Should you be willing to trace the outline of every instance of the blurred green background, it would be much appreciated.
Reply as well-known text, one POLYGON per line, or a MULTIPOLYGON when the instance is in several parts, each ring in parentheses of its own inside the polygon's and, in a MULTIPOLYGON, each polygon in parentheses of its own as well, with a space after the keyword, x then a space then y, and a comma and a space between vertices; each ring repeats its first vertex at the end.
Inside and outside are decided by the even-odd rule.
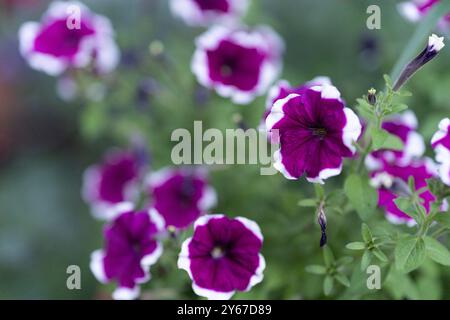
MULTIPOLYGON (((71 102, 62 101, 55 92, 56 79, 30 69, 18 52, 17 30, 24 21, 38 21, 48 5, 48 1, 23 1, 23 5, 11 6, 12 1, 0 1, 0 298, 65 299, 107 298, 109 288, 99 285, 88 268, 90 253, 102 245, 102 224, 92 218, 80 195, 83 169, 98 161, 110 146, 125 146, 135 134, 145 137, 152 156, 152 167, 156 169, 170 164, 170 133, 177 128, 193 129, 193 120, 203 120, 203 126, 224 129, 238 126, 257 127, 264 109, 265 97, 260 97, 248 106, 237 106, 198 86, 190 70, 190 59, 194 50, 194 39, 204 29, 188 27, 170 14, 167 0, 83 1, 94 11, 111 18, 122 53, 122 61, 116 72, 103 79, 83 75, 83 82, 106 91, 103 98, 94 100, 84 97, 71 102), (82 290, 67 290, 66 285, 66 267, 72 264, 80 265, 82 272, 82 290), (150 48, 158 48, 163 44, 163 53, 152 56, 150 48)), ((381 90, 383 85, 382 74, 390 72, 416 26, 404 20, 396 10, 396 1, 350 0, 253 0, 245 21, 248 25, 269 24, 285 39, 286 47, 282 77, 297 85, 318 75, 329 75, 350 106, 372 86, 381 90), (367 7, 377 3, 381 9, 381 30, 366 29, 367 7)), ((314 211, 296 206, 299 199, 313 195, 313 187, 304 181, 288 181, 280 175, 260 177, 257 165, 236 165, 213 170, 210 181, 218 192, 219 202, 215 212, 245 216, 258 222, 265 236, 263 252, 267 262, 264 281, 250 292, 237 294, 236 298, 274 299, 323 298, 321 277, 305 273, 305 266, 323 262, 319 246, 320 230, 316 225, 314 211)), ((415 94, 406 101, 419 118, 421 133, 429 140, 441 118, 450 114, 450 50, 443 50, 440 56, 412 79, 407 88, 415 94)), ((404 276, 404 291, 387 287, 375 292, 365 289, 365 275, 357 269, 347 271, 354 279, 350 288, 337 287, 330 298, 449 298, 450 271, 430 262, 410 276, 404 276)), ((178 248, 168 244, 163 259, 152 269, 153 279, 144 288, 146 298, 194 298, 186 272, 175 269, 178 248)), ((345 244, 359 238, 360 221, 355 212, 344 216, 329 211, 329 244, 337 257, 353 254, 344 248, 345 244)), ((328 192, 343 182, 341 178, 335 178, 325 185, 328 192)), ((384 221, 381 212, 378 219, 384 221)))

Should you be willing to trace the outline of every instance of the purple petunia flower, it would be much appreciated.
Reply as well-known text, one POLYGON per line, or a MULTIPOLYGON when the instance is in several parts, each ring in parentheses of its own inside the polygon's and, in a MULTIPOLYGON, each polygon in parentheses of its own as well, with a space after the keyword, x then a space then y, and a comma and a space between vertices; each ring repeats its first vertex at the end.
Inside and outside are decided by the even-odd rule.
POLYGON ((366 167, 370 170, 376 170, 382 168, 384 162, 400 165, 405 165, 415 158, 419 158, 425 153, 425 144, 422 136, 417 131, 418 123, 415 114, 411 111, 408 111, 385 119, 382 124, 382 128, 388 132, 398 137, 403 142, 404 146, 403 150, 389 150, 385 149, 374 151, 367 156, 365 160, 366 167))
POLYGON ((19 31, 20 52, 32 68, 54 76, 59 75, 69 68, 82 68, 92 64, 97 73, 106 73, 112 71, 116 66, 119 60, 119 51, 114 39, 114 34, 109 20, 105 17, 93 13, 82 3, 75 1, 62 2, 56 1, 49 6, 47 11, 43 16, 41 23, 33 22, 27 22, 22 25, 19 31), (73 9, 80 10, 79 21, 75 21, 74 25, 70 25, 75 17, 70 15, 73 9))
POLYGON ((118 212, 123 210, 133 208, 132 201, 137 198, 139 188, 141 173, 144 167, 140 162, 137 155, 131 151, 119 150, 113 150, 108 153, 102 163, 90 167, 85 171, 83 180, 82 195, 85 201, 90 204, 92 213, 96 218, 108 220, 115 217, 118 212))
POLYGON ((445 184, 450 186, 450 118, 445 118, 440 121, 439 125, 439 129, 433 136, 431 142, 436 154, 436 161, 440 163, 439 170, 438 168, 440 178, 445 184))
MULTIPOLYGON (((391 222, 397 224, 405 223, 410 226, 416 225, 415 220, 400 210, 393 201, 399 197, 406 197, 410 195, 410 191, 408 181, 410 177, 414 178, 416 191, 427 186, 427 179, 437 176, 435 164, 430 159, 426 158, 423 160, 416 160, 406 165, 393 165, 385 164, 383 168, 372 173, 371 181, 371 185, 378 189, 379 200, 378 201, 378 206, 384 208, 386 214, 386 218, 391 222)), ((419 194, 423 201, 422 205, 428 214, 430 209, 430 205, 437 199, 428 189, 419 194)))
POLYGON ((275 152, 274 156, 275 160, 274 167, 289 179, 297 179, 304 175, 309 182, 321 183, 329 177, 338 175, 342 169, 343 158, 353 156, 356 150, 353 144, 359 137, 361 132, 361 124, 355 113, 351 109, 346 108, 338 90, 334 86, 325 85, 308 88, 302 94, 291 94, 286 97, 275 102, 266 120, 267 130, 278 130, 280 149, 275 152))
POLYGON ((138 297, 140 292, 139 284, 146 282, 150 279, 149 268, 158 260, 162 253, 162 245, 157 239, 158 234, 163 230, 163 219, 152 209, 148 211, 140 211, 126 210, 121 213, 106 227, 104 232, 105 242, 105 249, 94 251, 91 256, 90 268, 94 275, 100 282, 105 283, 116 281, 118 285, 113 294, 113 299, 134 299, 138 297))
POLYGON ((281 70, 281 56, 284 49, 284 45, 281 39, 271 28, 263 26, 252 29, 242 28, 229 28, 222 26, 215 26, 196 39, 196 50, 193 57, 191 67, 193 72, 201 84, 209 88, 214 88, 220 96, 230 98, 234 103, 247 104, 251 102, 255 96, 264 94, 281 70))
POLYGON ((167 168, 150 174, 147 180, 153 200, 152 205, 159 214, 164 218, 166 227, 185 228, 191 224, 201 215, 216 204, 217 198, 215 190, 207 183, 205 171, 199 169, 177 168, 175 169, 167 168))
POLYGON ((332 85, 331 80, 327 77, 319 76, 297 87, 292 87, 288 81, 284 80, 280 80, 274 85, 269 89, 268 95, 266 99, 266 109, 259 127, 260 130, 266 130, 265 123, 267 117, 270 113, 272 107, 275 102, 280 99, 284 98, 293 93, 300 94, 304 93, 305 90, 314 86, 328 85, 332 85))
POLYGON ((233 22, 236 20, 246 12, 248 5, 248 0, 171 0, 170 3, 171 10, 173 14, 179 17, 187 24, 193 26, 204 26, 212 23, 225 22, 233 22))
MULTIPOLYGON (((398 9, 401 14, 407 19, 412 22, 416 22, 420 20, 425 17, 432 8, 436 5, 442 1, 440 0, 409 0, 411 1, 402 2, 398 4, 398 9)), ((450 13, 441 18, 439 25, 443 29, 450 27, 450 13)))
POLYGON ((192 288, 196 294, 211 299, 229 299, 237 291, 248 291, 255 285, 262 281, 265 261, 260 252, 262 245, 263 237, 257 223, 242 217, 230 218, 223 215, 208 215, 200 218, 195 222, 193 236, 184 242, 178 260, 178 267, 187 271, 193 282, 192 288))

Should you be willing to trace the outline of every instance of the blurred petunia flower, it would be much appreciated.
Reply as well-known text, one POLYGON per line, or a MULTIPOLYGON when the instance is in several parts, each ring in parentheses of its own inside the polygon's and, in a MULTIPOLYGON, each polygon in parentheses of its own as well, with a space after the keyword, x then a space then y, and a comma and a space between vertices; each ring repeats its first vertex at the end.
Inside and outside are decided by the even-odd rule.
POLYGON ((140 211, 126 210, 122 212, 106 227, 104 232, 105 242, 105 249, 94 251, 91 256, 90 268, 94 275, 100 282, 105 283, 113 281, 117 282, 118 286, 113 293, 113 298, 123 300, 136 299, 140 293, 139 285, 150 280, 150 266, 156 263, 163 251, 162 245, 158 239, 158 235, 163 229, 163 220, 154 210, 140 211))
MULTIPOLYGON (((436 166, 431 159, 426 158, 424 159, 417 159, 406 165, 392 165, 386 164, 380 169, 372 173, 370 182, 373 187, 377 188, 379 197, 378 206, 385 209, 386 218, 392 223, 397 224, 406 224, 411 227, 416 224, 414 219, 398 208, 394 200, 400 197, 407 197, 412 196, 408 182, 410 177, 414 178, 415 188, 418 190, 427 186, 426 180, 437 176, 436 166)), ((428 214, 431 203, 435 201, 436 197, 427 189, 418 195, 423 201, 422 205, 428 214)))
POLYGON ((434 150, 436 154, 436 161, 440 164, 438 169, 440 178, 445 184, 450 186, 450 118, 445 118, 440 121, 439 125, 439 129, 433 136, 431 142, 434 150))
MULTIPOLYGON (((428 14, 431 9, 436 5, 442 1, 440 0, 411 0, 409 1, 402 2, 397 5, 399 11, 404 17, 410 21, 415 22, 419 21, 428 14)), ((439 27, 445 30, 447 28, 450 26, 450 12, 439 20, 439 27)))
POLYGON ((276 101, 273 106, 270 113, 266 119, 266 126, 267 130, 278 133, 280 145, 280 149, 275 152, 274 156, 275 162, 273 166, 288 179, 297 179, 305 175, 309 182, 324 183, 324 179, 341 174, 343 158, 353 156, 356 150, 354 145, 361 133, 361 122, 351 109, 346 108, 338 90, 333 86, 325 85, 307 88, 302 95, 294 93, 276 101))
POLYGON ((284 50, 284 45, 282 40, 272 29, 266 26, 262 26, 251 29, 242 27, 234 28, 229 28, 222 26, 214 26, 196 39, 196 50, 192 59, 191 68, 200 84, 209 88, 214 88, 220 96, 230 98, 236 104, 248 104, 257 96, 265 93, 271 84, 277 77, 281 70, 282 63, 281 56, 284 50))
POLYGON ((202 169, 192 168, 165 168, 150 174, 147 179, 147 183, 149 187, 149 191, 153 199, 152 205, 159 214, 163 217, 166 227, 179 229, 188 227, 201 215, 216 204, 217 198, 215 190, 208 184, 206 171, 202 169))
POLYGON ((170 0, 170 7, 173 14, 179 17, 187 24, 191 26, 203 26, 215 23, 232 23, 237 21, 246 11, 249 3, 248 0, 170 0))
POLYGON ((266 108, 261 122, 259 128, 261 130, 265 130, 265 122, 267 117, 270 113, 270 111, 273 105, 277 100, 282 99, 293 93, 300 94, 304 93, 305 90, 314 86, 328 85, 332 85, 331 80, 327 77, 323 76, 319 76, 297 87, 292 87, 288 81, 284 80, 280 80, 276 83, 269 89, 268 94, 266 100, 266 108))
POLYGON ((367 156, 365 160, 366 167, 370 170, 376 170, 382 168, 384 162, 391 164, 404 165, 408 164, 412 159, 419 158, 425 153, 425 144, 422 136, 416 131, 418 127, 418 122, 416 116, 412 111, 408 110, 408 111, 383 119, 382 128, 391 134, 397 136, 403 142, 404 146, 403 150, 391 150, 385 149, 374 151, 367 156))
POLYGON ((114 38, 114 33, 109 20, 105 17, 93 13, 82 3, 75 1, 55 1, 50 4, 40 23, 36 22, 26 22, 20 28, 19 32, 20 52, 32 68, 46 73, 53 76, 57 76, 70 68, 84 68, 91 65, 96 73, 107 73, 113 70, 118 63, 120 54, 114 38))
POLYGON ((131 208, 134 200, 138 197, 141 174, 145 167, 135 152, 127 150, 119 150, 114 149, 107 153, 102 163, 91 166, 85 171, 83 179, 82 195, 84 200, 91 206, 92 213, 96 218, 109 220, 116 216, 117 212, 126 208, 131 208))
POLYGON ((255 285, 262 281, 265 261, 260 253, 263 241, 263 237, 257 223, 243 217, 229 218, 223 215, 207 215, 198 219, 195 223, 193 236, 184 241, 178 260, 178 267, 187 271, 193 282, 192 286, 195 294, 212 299, 229 299, 237 291, 248 291, 255 285))

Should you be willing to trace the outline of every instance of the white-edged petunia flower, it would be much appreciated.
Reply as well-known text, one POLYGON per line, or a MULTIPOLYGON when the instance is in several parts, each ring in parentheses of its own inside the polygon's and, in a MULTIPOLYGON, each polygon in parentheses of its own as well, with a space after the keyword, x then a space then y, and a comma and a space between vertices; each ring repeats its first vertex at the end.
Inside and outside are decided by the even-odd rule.
POLYGON ((341 174, 343 158, 353 156, 356 151, 354 144, 360 136, 362 127, 359 119, 353 111, 345 106, 336 87, 329 85, 309 87, 301 94, 293 93, 282 99, 276 100, 266 120, 266 128, 270 131, 277 130, 279 138, 280 148, 274 155, 275 160, 274 167, 288 179, 297 179, 305 175, 309 182, 324 183, 324 179, 341 174))
POLYGON ((179 255, 178 268, 186 270, 193 283, 192 285, 194 292, 198 295, 210 299, 228 300, 238 291, 247 291, 262 281, 266 262, 260 252, 263 241, 263 237, 259 227, 255 222, 243 217, 232 218, 219 214, 202 216, 194 223, 194 234, 182 244, 182 249, 179 255))
POLYGON ((264 26, 254 28, 214 26, 196 39, 196 48, 191 65, 192 70, 200 84, 209 88, 213 88, 222 97, 230 98, 236 104, 248 104, 257 96, 265 93, 271 84, 277 77, 281 70, 282 63, 281 56, 284 50, 284 45, 282 40, 271 28, 264 26))
POLYGON ((163 231, 164 224, 162 219, 154 209, 140 211, 128 210, 121 211, 118 216, 106 226, 104 233, 105 241, 105 248, 100 250, 94 251, 91 256, 90 268, 96 278, 102 283, 117 282, 117 287, 113 294, 113 298, 119 300, 125 300, 136 299, 140 293, 140 289, 139 285, 150 280, 150 266, 156 263, 163 251, 162 245, 158 239, 159 233, 163 231))
POLYGON ((76 1, 53 1, 43 16, 41 22, 26 22, 20 28, 19 32, 20 52, 32 68, 54 76, 60 75, 69 68, 84 68, 91 65, 96 73, 106 73, 112 71, 118 63, 120 54, 114 38, 114 33, 110 22, 106 17, 92 13, 83 3, 76 1))
POLYGON ((172 227, 179 229, 189 227, 200 215, 204 214, 217 203, 217 196, 215 191, 208 183, 206 170, 199 168, 194 168, 180 167, 178 168, 165 168, 149 174, 146 180, 152 199, 152 207, 163 217, 166 227, 172 227))
POLYGON ((440 121, 439 126, 439 130, 432 136, 431 143, 433 148, 436 154, 436 161, 439 162, 439 175, 441 179, 445 184, 450 186, 450 118, 445 118, 440 121))
POLYGON ((170 0, 170 7, 173 14, 179 17, 187 24, 193 26, 203 26, 215 23, 235 23, 246 11, 249 3, 248 0, 170 0))

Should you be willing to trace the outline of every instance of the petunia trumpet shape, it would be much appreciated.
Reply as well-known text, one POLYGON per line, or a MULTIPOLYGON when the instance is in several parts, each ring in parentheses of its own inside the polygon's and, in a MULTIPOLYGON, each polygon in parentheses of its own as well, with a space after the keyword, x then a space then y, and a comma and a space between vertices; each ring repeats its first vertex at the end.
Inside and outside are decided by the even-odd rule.
POLYGON ((262 281, 265 261, 260 252, 262 245, 263 237, 257 223, 243 217, 229 218, 224 215, 206 215, 195 221, 193 237, 184 241, 178 260, 178 267, 187 271, 193 282, 192 286, 195 294, 212 299, 230 299, 236 291, 248 291, 255 285, 262 281))

